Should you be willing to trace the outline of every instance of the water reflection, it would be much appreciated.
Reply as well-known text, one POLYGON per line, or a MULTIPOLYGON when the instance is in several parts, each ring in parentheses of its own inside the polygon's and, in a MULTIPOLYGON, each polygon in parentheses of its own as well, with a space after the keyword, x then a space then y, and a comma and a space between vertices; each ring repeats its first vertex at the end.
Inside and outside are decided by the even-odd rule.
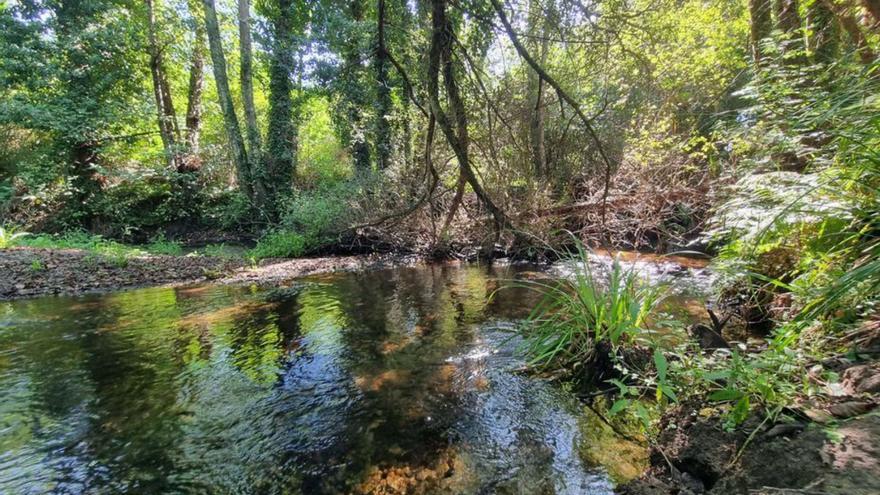
POLYGON ((224 287, 146 289, 101 296, 39 299, 1 304, 0 317, 0 492, 5 493, 546 493, 610 493, 612 484, 605 470, 584 460, 582 445, 585 441, 579 405, 558 389, 510 371, 519 365, 506 330, 534 304, 529 293, 514 289, 489 297, 515 270, 474 267, 432 266, 311 278, 297 289, 274 294, 224 287))

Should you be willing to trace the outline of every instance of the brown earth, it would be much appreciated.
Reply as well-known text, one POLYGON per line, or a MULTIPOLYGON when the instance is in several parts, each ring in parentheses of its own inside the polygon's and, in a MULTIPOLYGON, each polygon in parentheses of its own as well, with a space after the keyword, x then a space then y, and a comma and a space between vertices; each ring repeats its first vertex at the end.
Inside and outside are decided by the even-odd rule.
POLYGON ((718 416, 702 416, 696 404, 679 406, 664 416, 663 430, 652 449, 651 467, 645 475, 619 488, 618 493, 629 495, 743 494, 758 495, 782 494, 873 495, 880 493, 880 414, 874 412, 845 419, 836 418, 824 423, 806 421, 769 424, 754 416, 734 432, 725 431, 718 416))
POLYGON ((418 260, 397 256, 366 255, 356 256, 308 258, 287 260, 265 260, 257 266, 247 265, 244 260, 204 256, 185 256, 153 255, 115 259, 80 250, 66 249, 10 248, 0 251, 0 300, 5 300, 50 295, 91 293, 138 287, 192 284, 211 280, 219 283, 236 284, 279 285, 294 278, 310 274, 365 269, 412 263, 418 260))

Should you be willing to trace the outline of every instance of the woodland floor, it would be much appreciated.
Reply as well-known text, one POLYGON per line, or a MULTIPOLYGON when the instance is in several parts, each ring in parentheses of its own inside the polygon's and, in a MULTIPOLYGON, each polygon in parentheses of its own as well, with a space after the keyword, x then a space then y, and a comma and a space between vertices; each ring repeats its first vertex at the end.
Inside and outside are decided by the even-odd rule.
POLYGON ((49 295, 94 293, 129 288, 166 285, 183 285, 209 281, 230 284, 278 285, 293 278, 311 274, 366 269, 415 262, 412 258, 372 255, 319 257, 288 260, 264 260, 257 266, 250 265, 245 260, 205 256, 188 256, 154 255, 131 257, 119 260, 80 250, 60 249, 11 248, 0 251, 0 300, 6 300, 49 295))

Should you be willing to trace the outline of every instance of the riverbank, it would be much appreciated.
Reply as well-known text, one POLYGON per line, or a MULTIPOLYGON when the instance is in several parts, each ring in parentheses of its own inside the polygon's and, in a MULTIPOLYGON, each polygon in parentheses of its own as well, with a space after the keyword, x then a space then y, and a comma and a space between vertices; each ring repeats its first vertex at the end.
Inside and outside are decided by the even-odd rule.
POLYGON ((401 264, 414 263, 416 259, 389 255, 336 256, 295 259, 267 259, 254 266, 242 258, 199 255, 167 255, 149 254, 121 257, 106 256, 85 250, 18 247, 0 250, 0 300, 7 300, 52 295, 71 295, 152 286, 183 285, 212 281, 216 283, 239 284, 278 285, 293 278, 318 273, 357 270, 401 264))
POLYGON ((725 428, 724 405, 696 399, 679 404, 666 411, 659 423, 659 431, 652 442, 649 469, 640 477, 619 488, 619 493, 629 495, 716 494, 814 494, 869 495, 880 493, 880 363, 877 359, 876 344, 880 343, 880 321, 864 323, 862 335, 868 335, 845 356, 834 357, 803 371, 805 382, 818 382, 829 376, 840 378, 823 383, 820 393, 798 398, 773 416, 758 407, 746 421, 734 429, 725 428))
POLYGON ((664 416, 663 430, 651 450, 651 467, 639 478, 619 488, 619 494, 627 495, 718 494, 816 494, 869 495, 880 492, 880 415, 872 413, 826 423, 800 422, 764 423, 760 417, 755 416, 735 431, 725 431, 717 417, 704 417, 700 409, 684 406, 664 416))

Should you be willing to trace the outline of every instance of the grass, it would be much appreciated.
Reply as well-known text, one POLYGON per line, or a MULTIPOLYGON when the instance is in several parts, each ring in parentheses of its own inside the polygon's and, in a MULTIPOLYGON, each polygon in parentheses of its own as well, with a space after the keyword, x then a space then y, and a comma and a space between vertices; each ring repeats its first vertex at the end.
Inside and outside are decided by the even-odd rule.
POLYGON ((28 232, 18 231, 15 227, 9 226, 0 226, 0 249, 5 249, 19 245, 26 236, 30 235, 28 232))
MULTIPOLYGON (((35 235, 22 232, 16 232, 13 228, 0 228, 0 249, 8 248, 17 246, 44 249, 72 249, 86 251, 91 255, 101 257, 110 260, 119 266, 125 266, 130 258, 153 255, 180 256, 184 255, 184 248, 180 242, 166 239, 161 235, 154 238, 148 243, 143 245, 131 245, 104 238, 100 236, 80 231, 73 231, 58 235, 41 234, 35 235)), ((235 249, 221 244, 207 246, 192 255, 200 256, 219 257, 229 259, 241 256, 235 249)))
POLYGON ((589 253, 582 244, 577 243, 576 248, 567 257, 574 269, 572 275, 558 282, 526 281, 517 283, 541 294, 542 298, 522 327, 521 332, 525 339, 524 349, 531 365, 548 368, 562 368, 582 366, 596 360, 599 343, 605 343, 614 354, 621 345, 631 342, 644 330, 647 319, 662 297, 662 288, 643 283, 632 269, 627 270, 615 259, 606 277, 598 276, 590 266, 589 253))

